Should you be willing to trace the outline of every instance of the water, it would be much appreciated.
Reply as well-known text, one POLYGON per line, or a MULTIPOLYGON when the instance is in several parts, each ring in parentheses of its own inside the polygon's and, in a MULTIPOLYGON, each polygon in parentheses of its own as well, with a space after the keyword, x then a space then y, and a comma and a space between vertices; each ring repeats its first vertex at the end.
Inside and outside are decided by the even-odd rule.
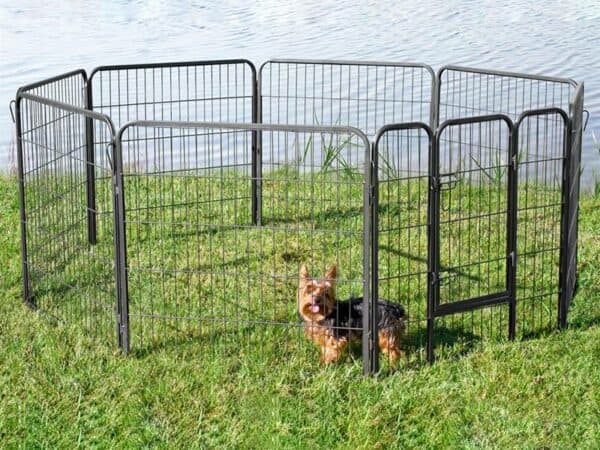
POLYGON ((412 0, 382 4, 374 1, 312 0, 287 4, 272 0, 256 4, 242 0, 208 1, 190 6, 188 2, 159 0, 130 2, 121 0, 62 2, 44 2, 37 0, 6 1, 0 0, 0 170, 8 170, 14 163, 14 129, 7 106, 18 86, 75 68, 91 69, 103 64, 232 58, 237 57, 248 58, 257 64, 274 57, 379 60, 422 62, 432 65, 436 69, 448 63, 486 68, 569 77, 586 83, 585 107, 592 113, 584 139, 584 179, 588 184, 596 177, 600 177, 600 156, 592 141, 592 130, 600 140, 600 5, 597 0, 570 1, 549 0, 542 3, 525 0, 506 1, 450 0, 431 2, 412 0))

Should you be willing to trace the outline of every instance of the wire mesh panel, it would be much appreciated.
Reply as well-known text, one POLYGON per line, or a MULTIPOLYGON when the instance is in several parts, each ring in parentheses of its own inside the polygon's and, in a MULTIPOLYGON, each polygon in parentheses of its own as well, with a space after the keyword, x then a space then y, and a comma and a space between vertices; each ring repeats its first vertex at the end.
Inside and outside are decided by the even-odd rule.
MULTIPOLYGON (((86 73, 83 69, 79 69, 28 85, 19 89, 19 93, 28 93, 46 99, 59 102, 83 109, 87 108, 88 103, 86 87, 88 78, 86 73)), ((88 206, 88 238, 91 244, 95 239, 94 232, 95 226, 92 222, 96 219, 93 211, 95 207, 93 198, 94 194, 93 175, 93 161, 91 152, 91 145, 88 144, 88 153, 86 157, 89 163, 86 168, 90 172, 87 176, 88 180, 87 192, 86 194, 88 206)), ((88 120, 86 124, 86 133, 92 126, 92 122, 88 120)))
POLYGON ((492 115, 469 119, 458 119, 445 122, 438 131, 434 172, 437 212, 434 218, 435 241, 434 248, 434 283, 435 315, 449 317, 440 319, 435 331, 442 343, 460 343, 461 339, 471 341, 508 335, 508 308, 473 309, 511 301, 511 272, 514 261, 514 250, 511 246, 511 219, 514 215, 514 202, 510 195, 515 186, 511 186, 512 154, 512 124, 507 116, 492 115))
MULTIPOLYGON (((561 226, 560 204, 563 189, 564 135, 564 121, 561 114, 541 114, 527 117, 520 125, 517 155, 518 173, 517 228, 518 256, 517 275, 518 329, 521 335, 526 336, 555 327, 556 322, 556 307, 560 290, 558 265, 560 260, 561 226)), ((481 70, 449 66, 440 70, 438 84, 438 121, 452 118, 497 113, 507 114, 514 122, 526 111, 555 108, 568 112, 576 85, 572 80, 550 77, 481 70)))
POLYGON ((570 102, 574 93, 576 84, 571 80, 560 78, 476 69, 454 66, 445 66, 438 72, 437 99, 437 123, 441 124, 445 120, 493 114, 505 114, 515 122, 521 113, 528 110, 556 107, 568 112, 570 102))
POLYGON ((440 287, 439 304, 460 301, 506 291, 507 256, 508 172, 510 161, 510 129, 501 118, 489 121, 452 124, 439 130, 439 206, 440 214, 439 223, 440 287))
MULTIPOLYGON (((87 87, 88 108, 109 115, 118 127, 135 120, 254 122, 256 115, 256 72, 252 63, 246 60, 223 60, 219 61, 185 62, 108 66, 98 67, 92 71, 87 87)), ((193 164, 202 165, 202 161, 194 162, 194 158, 204 157, 191 150, 187 153, 171 153, 166 149, 163 157, 169 160, 173 169, 193 164)), ((94 149, 93 156, 100 159, 100 164, 109 164, 104 151, 109 142, 102 130, 93 130, 89 140, 94 149)), ((126 168, 132 166, 147 166, 151 160, 146 160, 144 152, 133 155, 126 154, 123 164, 126 168)), ((168 148, 170 136, 166 135, 153 139, 162 139, 168 148)), ((96 180, 93 171, 89 178, 96 180)))
MULTIPOLYGON (((114 336, 115 318, 115 293, 114 224, 110 206, 99 219, 102 240, 107 245, 94 247, 88 244, 87 158, 86 120, 90 118, 110 136, 112 133, 111 123, 98 115, 89 116, 83 109, 19 91, 17 98, 17 125, 19 170, 21 191, 21 216, 23 236, 23 254, 26 300, 67 325, 76 324, 101 340, 107 341, 114 336)), ((109 181, 111 173, 110 166, 97 165, 95 169, 109 181)), ((106 196, 100 195, 99 202, 111 205, 112 193, 107 188, 106 196)), ((76 98, 83 98, 81 91, 76 98)))
POLYGON ((427 65, 398 63, 292 60, 274 60, 266 63, 261 67, 259 76, 260 94, 260 114, 262 123, 324 125, 343 125, 356 127, 372 138, 380 128, 387 124, 406 122, 423 122, 429 124, 432 118, 432 98, 434 91, 434 72, 427 65))
MULTIPOLYGON (((209 342, 216 351, 252 343, 240 352, 262 353, 276 359, 318 353, 300 333, 298 294, 300 266, 305 263, 312 277, 322 279, 329 266, 338 265, 337 294, 340 298, 351 296, 361 297, 365 293, 368 271, 365 267, 365 191, 369 173, 368 148, 363 136, 348 130, 305 130, 294 128, 265 129, 261 132, 265 160, 261 182, 263 195, 263 222, 255 227, 246 211, 250 208, 252 136, 257 125, 190 124, 141 122, 129 125, 122 130, 121 143, 124 157, 147 162, 142 165, 124 167, 123 174, 126 212, 127 268, 132 347, 143 348, 170 341, 183 341, 192 337, 200 344, 209 342), (188 159, 180 156, 192 152, 199 158, 188 159)), ((361 321, 338 327, 341 333, 363 336, 361 321)))
POLYGON ((103 66, 95 69, 89 77, 93 92, 92 109, 109 115, 119 127, 127 122, 137 120, 193 121, 220 122, 252 122, 256 79, 254 66, 248 60, 224 60, 218 61, 187 62, 112 66, 103 66))
POLYGON ((82 69, 69 72, 25 86, 18 90, 22 93, 27 93, 48 99, 64 103, 75 107, 86 108, 86 91, 87 73, 82 69))
POLYGON ((563 197, 564 181, 563 176, 567 146, 566 139, 568 120, 566 113, 559 109, 551 109, 525 112, 518 123, 518 153, 519 179, 517 245, 518 262, 517 268, 518 330, 525 336, 556 328, 558 298, 560 291, 561 227, 564 204, 563 197))
POLYGON ((322 360, 334 360, 356 343, 361 346, 364 371, 378 370, 377 347, 385 308, 406 307, 406 333, 401 342, 411 359, 432 358, 434 346, 451 355, 460 354, 481 340, 530 335, 555 327, 557 304, 559 325, 564 326, 576 283, 577 226, 584 86, 565 79, 448 66, 440 70, 437 79, 427 65, 371 62, 276 60, 264 63, 257 78, 254 66, 245 59, 99 67, 88 80, 80 69, 19 89, 16 106, 25 300, 66 323, 77 323, 107 339, 114 335, 115 313, 120 347, 128 351, 130 334, 136 352, 170 343, 211 344, 202 348, 252 357, 314 359, 320 348, 322 360), (317 327, 310 318, 323 315, 317 327), (116 136, 112 120, 122 128, 116 136), (367 137, 375 137, 372 150, 367 137))
POLYGON ((430 181, 429 170, 431 151, 433 143, 433 133, 426 124, 389 125, 381 130, 375 142, 376 185, 377 189, 374 211, 377 217, 374 224, 376 234, 373 247, 376 256, 372 269, 375 276, 373 295, 378 298, 387 299, 402 304, 407 311, 406 334, 403 345, 410 358, 421 358, 427 343, 426 325, 428 309, 429 253, 429 230, 430 181))

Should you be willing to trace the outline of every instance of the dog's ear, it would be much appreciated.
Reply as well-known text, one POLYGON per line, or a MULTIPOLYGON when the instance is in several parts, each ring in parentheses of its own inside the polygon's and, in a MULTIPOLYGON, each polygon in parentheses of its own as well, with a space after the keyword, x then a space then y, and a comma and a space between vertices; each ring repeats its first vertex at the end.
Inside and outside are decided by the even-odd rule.
POLYGON ((300 278, 300 283, 303 284, 307 282, 310 278, 306 264, 302 264, 299 274, 300 278))
POLYGON ((337 269, 336 265, 331 265, 333 266, 330 266, 325 275, 325 279, 332 282, 336 280, 337 276, 337 269))

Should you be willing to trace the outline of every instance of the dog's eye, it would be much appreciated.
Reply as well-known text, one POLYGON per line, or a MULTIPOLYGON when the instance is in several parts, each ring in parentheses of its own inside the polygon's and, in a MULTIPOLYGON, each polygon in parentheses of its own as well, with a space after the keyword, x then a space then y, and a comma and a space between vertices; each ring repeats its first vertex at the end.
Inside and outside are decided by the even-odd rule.
POLYGON ((310 285, 307 285, 305 288, 306 292, 307 292, 311 293, 310 292, 314 291, 314 286, 310 285))

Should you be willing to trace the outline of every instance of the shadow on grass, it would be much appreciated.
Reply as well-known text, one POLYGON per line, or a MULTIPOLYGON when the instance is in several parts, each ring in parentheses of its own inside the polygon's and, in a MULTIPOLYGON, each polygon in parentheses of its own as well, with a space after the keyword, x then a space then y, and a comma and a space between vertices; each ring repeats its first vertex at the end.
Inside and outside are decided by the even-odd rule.
POLYGON ((570 329, 582 329, 600 325, 600 302, 593 304, 594 300, 591 299, 587 300, 581 296, 585 294, 581 290, 578 284, 576 284, 575 294, 570 306, 567 321, 567 327, 570 329))
MULTIPOLYGON (((261 324, 246 325, 242 326, 236 325, 234 330, 209 330, 210 325, 202 326, 204 330, 196 329, 182 330, 177 327, 160 324, 155 328, 168 327, 168 336, 156 337, 140 342, 141 338, 132 335, 133 347, 130 355, 141 359, 149 357, 157 351, 173 351, 181 354, 194 355, 199 357, 208 355, 227 358, 233 355, 240 358, 263 358, 276 364, 286 364, 286 360, 292 358, 295 351, 301 357, 308 357, 309 361, 315 360, 318 364, 318 349, 303 336, 301 326, 293 325, 267 329, 261 324), (134 344, 137 339, 139 344, 134 344)), ((452 349, 443 353, 443 359, 463 357, 477 348, 481 337, 457 328, 437 327, 436 332, 436 346, 452 349)), ((408 360, 400 363, 401 367, 418 368, 427 363, 425 357, 419 357, 423 352, 423 347, 418 344, 426 339, 426 330, 421 330, 407 335, 405 341, 408 360)), ((361 361, 361 341, 356 341, 349 347, 348 357, 343 359, 342 365, 350 360, 361 361)), ((385 363, 385 355, 379 355, 383 366, 382 373, 392 372, 396 370, 385 363)))
MULTIPOLYGON (((380 245, 379 248, 383 250, 416 262, 427 263, 427 258, 413 255, 409 253, 398 250, 385 245, 380 245)), ((452 272, 459 276, 461 276, 473 281, 483 282, 483 279, 460 270, 453 267, 452 272)), ((447 271, 450 269, 442 266, 440 271, 447 271)))
POLYGON ((280 371, 295 367, 300 372, 322 370, 318 348, 308 341, 298 327, 280 327, 268 329, 261 325, 256 325, 237 326, 235 330, 220 330, 200 332, 199 330, 172 331, 171 335, 142 342, 134 336, 133 346, 130 355, 139 360, 156 357, 158 353, 188 360, 207 367, 216 367, 215 363, 224 371, 232 375, 242 370, 261 371, 280 371))

